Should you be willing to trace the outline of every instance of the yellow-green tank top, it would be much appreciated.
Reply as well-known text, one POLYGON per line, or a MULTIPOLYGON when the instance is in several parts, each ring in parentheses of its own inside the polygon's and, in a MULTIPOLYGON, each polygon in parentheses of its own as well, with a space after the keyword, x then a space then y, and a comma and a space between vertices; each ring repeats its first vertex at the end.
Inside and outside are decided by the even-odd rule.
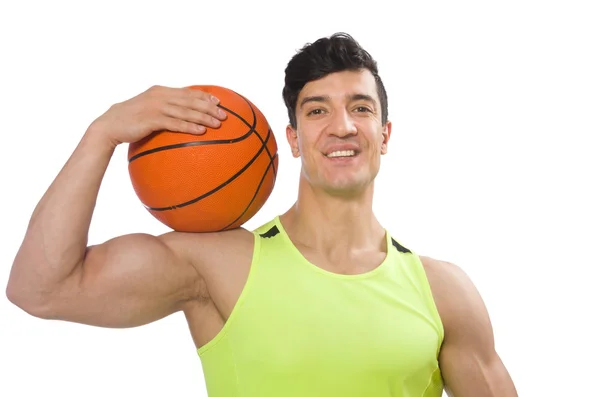
POLYGON ((370 272, 357 275, 345 275, 329 272, 307 261, 291 242, 279 219, 276 218, 254 230, 255 244, 249 276, 237 303, 221 331, 210 342, 198 349, 209 397, 441 397, 443 388, 438 362, 439 351, 443 338, 443 327, 419 256, 401 245, 386 230, 387 254, 382 264, 370 272))

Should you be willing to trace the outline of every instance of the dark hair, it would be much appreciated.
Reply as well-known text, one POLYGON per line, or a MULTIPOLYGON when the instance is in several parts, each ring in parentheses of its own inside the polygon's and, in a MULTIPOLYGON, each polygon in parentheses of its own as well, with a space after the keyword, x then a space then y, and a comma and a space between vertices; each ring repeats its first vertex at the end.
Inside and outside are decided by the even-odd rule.
POLYGON ((285 84, 283 90, 283 98, 288 111, 289 121, 292 127, 296 128, 297 121, 295 111, 299 93, 306 83, 322 78, 331 73, 350 70, 355 71, 366 69, 370 71, 375 79, 379 98, 382 110, 382 124, 387 123, 388 111, 387 94, 382 81, 378 73, 377 63, 367 51, 361 47, 353 37, 346 33, 336 33, 329 37, 324 37, 307 44, 292 57, 285 70, 285 84))

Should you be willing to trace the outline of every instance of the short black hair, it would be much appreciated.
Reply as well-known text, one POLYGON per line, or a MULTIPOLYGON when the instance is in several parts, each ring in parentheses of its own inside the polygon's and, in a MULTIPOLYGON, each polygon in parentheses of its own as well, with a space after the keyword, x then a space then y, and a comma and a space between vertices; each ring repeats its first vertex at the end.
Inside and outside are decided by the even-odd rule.
POLYGON ((375 79, 379 98, 382 110, 382 124, 387 123, 388 113, 388 103, 386 90, 379 74, 377 63, 369 53, 348 33, 340 32, 327 37, 323 37, 312 43, 308 43, 291 58, 285 70, 285 83, 282 94, 288 112, 289 122, 292 127, 296 129, 297 121, 295 110, 299 93, 307 83, 324 77, 332 73, 343 71, 358 71, 364 69, 370 70, 375 79))

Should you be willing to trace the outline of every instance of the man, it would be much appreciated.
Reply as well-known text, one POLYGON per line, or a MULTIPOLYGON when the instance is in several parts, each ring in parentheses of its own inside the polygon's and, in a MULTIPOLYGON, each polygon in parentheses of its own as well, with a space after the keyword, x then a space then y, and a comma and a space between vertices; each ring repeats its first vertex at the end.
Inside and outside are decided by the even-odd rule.
POLYGON ((79 144, 34 211, 21 247, 15 259, 7 289, 9 299, 31 315, 106 327, 132 327, 149 323, 183 310, 203 366, 209 396, 404 396, 441 396, 444 387, 454 397, 516 397, 514 384, 495 350, 492 329, 484 303, 466 274, 453 264, 417 255, 394 239, 375 217, 372 208, 374 181, 391 135, 391 123, 387 118, 387 95, 373 58, 348 35, 340 34, 306 45, 287 65, 283 95, 291 120, 285 132, 292 152, 302 163, 297 201, 284 213, 251 232, 242 228, 226 232, 197 234, 172 232, 159 236, 136 234, 121 236, 95 246, 87 246, 87 236, 96 199, 106 168, 117 145, 142 139, 153 131, 164 129, 202 135, 206 126, 217 127, 226 116, 218 106, 218 99, 200 91, 180 88, 155 87, 111 108, 91 124, 79 144))

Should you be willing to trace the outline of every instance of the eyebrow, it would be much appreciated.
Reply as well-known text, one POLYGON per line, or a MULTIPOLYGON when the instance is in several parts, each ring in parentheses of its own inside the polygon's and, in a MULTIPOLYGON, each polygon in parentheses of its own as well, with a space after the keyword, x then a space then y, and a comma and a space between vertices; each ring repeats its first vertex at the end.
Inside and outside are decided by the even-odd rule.
MULTIPOLYGON (((318 95, 316 96, 309 96, 302 99, 300 105, 301 109, 306 103, 313 102, 317 102, 322 103, 326 102, 331 99, 329 96, 318 95)), ((377 102, 371 95, 365 94, 352 94, 354 95, 349 95, 349 99, 352 101, 364 100, 370 102, 375 106, 377 102)))

